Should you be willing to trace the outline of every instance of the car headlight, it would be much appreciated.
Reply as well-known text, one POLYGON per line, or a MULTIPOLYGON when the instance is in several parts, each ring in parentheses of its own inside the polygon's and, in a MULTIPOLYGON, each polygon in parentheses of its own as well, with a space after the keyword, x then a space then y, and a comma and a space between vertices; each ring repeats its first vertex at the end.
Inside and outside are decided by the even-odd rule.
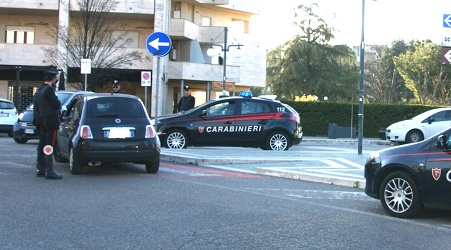
POLYGON ((367 158, 367 162, 366 160, 367 164, 369 162, 380 162, 380 155, 379 151, 375 151, 371 153, 370 153, 367 158))

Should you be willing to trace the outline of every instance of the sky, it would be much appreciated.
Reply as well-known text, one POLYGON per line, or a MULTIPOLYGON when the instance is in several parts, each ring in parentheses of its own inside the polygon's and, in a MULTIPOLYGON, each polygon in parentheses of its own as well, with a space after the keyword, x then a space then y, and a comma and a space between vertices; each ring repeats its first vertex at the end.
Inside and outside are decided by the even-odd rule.
MULTIPOLYGON (((451 7, 450 0, 365 0, 365 22, 364 35, 366 44, 383 45, 389 45, 395 40, 402 39, 407 42, 416 39, 420 40, 431 39, 434 43, 441 44, 443 35, 449 31, 443 27, 443 14, 451 14, 451 7)), ((359 46, 361 39, 362 17, 362 0, 262 0, 261 15, 256 18, 258 24, 255 28, 269 48, 282 44, 296 34, 296 30, 293 25, 294 8, 301 4, 308 5, 315 2, 319 5, 318 13, 329 25, 335 29, 333 44, 346 44, 350 46, 359 46)))

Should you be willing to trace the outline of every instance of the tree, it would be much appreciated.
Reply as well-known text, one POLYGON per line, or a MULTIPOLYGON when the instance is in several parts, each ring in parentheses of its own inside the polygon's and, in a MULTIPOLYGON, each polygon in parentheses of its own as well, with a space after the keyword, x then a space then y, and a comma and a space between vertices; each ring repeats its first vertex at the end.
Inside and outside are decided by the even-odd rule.
POLYGON ((413 97, 413 95, 411 91, 405 87, 404 79, 399 74, 394 64, 394 57, 405 53, 410 47, 402 40, 396 40, 398 41, 393 41, 390 47, 377 45, 368 45, 366 50, 365 65, 365 76, 366 88, 365 92, 369 99, 375 102, 386 103, 394 103, 402 101, 406 101, 413 97))
POLYGON ((333 46, 327 44, 333 37, 332 30, 323 19, 314 13, 314 8, 319 6, 316 3, 309 7, 302 5, 298 6, 297 11, 304 12, 300 14, 296 11, 294 24, 299 27, 300 33, 291 40, 280 46, 268 53, 267 60, 267 85, 271 92, 286 99, 294 100, 296 96, 309 95, 315 95, 322 99, 325 95, 331 100, 338 101, 351 100, 357 92, 358 70, 354 52, 348 47, 343 45, 333 46))
POLYGON ((449 101, 449 91, 450 84, 448 79, 449 67, 442 66, 440 61, 441 55, 441 49, 439 45, 433 43, 429 40, 421 41, 415 40, 413 43, 412 49, 401 55, 394 57, 394 61, 396 68, 404 79, 408 88, 413 91, 416 102, 420 104, 444 104, 449 101))
MULTIPOLYGON (((49 35, 53 37, 59 41, 67 52, 52 48, 44 49, 46 56, 52 61, 54 65, 59 65, 59 61, 67 61, 68 67, 80 67, 81 59, 91 59, 91 67, 97 69, 103 69, 126 68, 136 62, 142 62, 144 59, 143 53, 136 51, 125 51, 125 46, 129 43, 125 29, 127 25, 126 20, 117 20, 110 12, 114 9, 118 2, 114 0, 75 0, 80 12, 70 11, 72 24, 71 27, 60 26, 55 28, 49 35)), ((90 74, 89 83, 102 81, 107 77, 104 70, 99 70, 94 74, 90 74)), ((78 89, 82 89, 82 85, 73 86, 78 89)), ((69 9, 69 5, 64 7, 69 9)), ((80 76, 80 82, 82 81, 80 76)))

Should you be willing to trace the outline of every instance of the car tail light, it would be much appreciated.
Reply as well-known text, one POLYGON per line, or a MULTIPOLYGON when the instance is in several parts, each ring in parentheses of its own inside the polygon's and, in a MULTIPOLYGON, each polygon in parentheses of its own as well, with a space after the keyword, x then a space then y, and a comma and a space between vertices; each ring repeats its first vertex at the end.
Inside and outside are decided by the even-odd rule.
POLYGON ((146 127, 146 131, 145 138, 154 138, 156 135, 156 133, 153 126, 151 125, 147 125, 146 127))
POLYGON ((300 123, 300 119, 299 116, 297 116, 293 114, 289 114, 288 118, 290 119, 288 120, 291 120, 297 123, 300 123))
POLYGON ((80 130, 81 134, 81 138, 88 139, 92 139, 93 137, 90 127, 86 125, 83 125, 80 130))

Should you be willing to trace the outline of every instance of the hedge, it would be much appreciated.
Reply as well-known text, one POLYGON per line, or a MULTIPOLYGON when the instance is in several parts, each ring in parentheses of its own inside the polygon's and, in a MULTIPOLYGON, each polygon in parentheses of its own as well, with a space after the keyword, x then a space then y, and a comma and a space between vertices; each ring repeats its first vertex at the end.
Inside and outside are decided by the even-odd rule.
MULTIPOLYGON (((354 127, 358 132, 358 111, 359 107, 358 103, 351 104, 324 102, 304 102, 282 101, 292 107, 299 112, 304 134, 306 136, 327 136, 329 123, 333 123, 343 127, 354 127)), ((419 114, 428 110, 441 107, 441 106, 412 105, 392 104, 364 104, 363 121, 363 137, 379 137, 378 131, 382 128, 385 128, 394 123, 403 120, 409 119, 419 114)))

